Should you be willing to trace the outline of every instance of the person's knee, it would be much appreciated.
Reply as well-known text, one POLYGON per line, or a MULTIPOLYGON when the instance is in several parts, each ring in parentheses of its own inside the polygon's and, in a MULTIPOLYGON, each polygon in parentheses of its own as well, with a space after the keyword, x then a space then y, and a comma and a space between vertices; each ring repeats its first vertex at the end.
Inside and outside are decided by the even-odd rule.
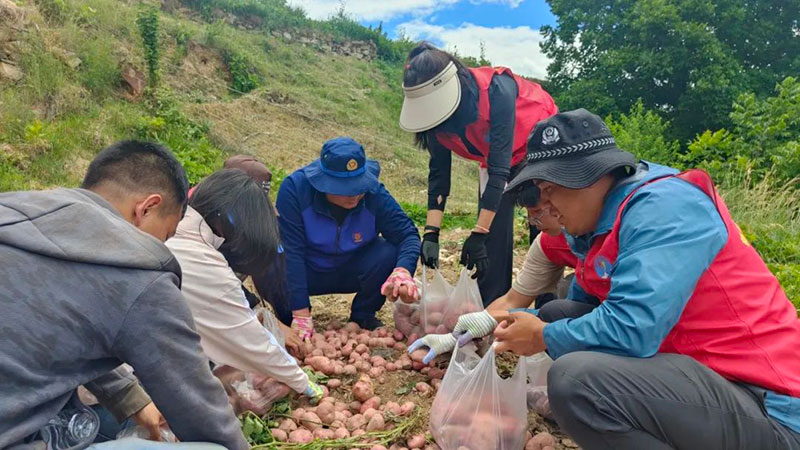
POLYGON ((602 379, 609 369, 609 355, 597 352, 584 351, 570 353, 559 358, 552 365, 548 373, 548 394, 551 407, 557 419, 570 421, 584 415, 596 405, 598 394, 593 388, 599 379, 602 379))

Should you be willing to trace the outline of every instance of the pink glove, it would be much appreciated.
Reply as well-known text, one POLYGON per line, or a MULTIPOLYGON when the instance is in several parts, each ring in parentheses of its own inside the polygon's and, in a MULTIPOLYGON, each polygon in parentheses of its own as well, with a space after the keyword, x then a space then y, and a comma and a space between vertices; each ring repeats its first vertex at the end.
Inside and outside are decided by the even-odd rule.
POLYGON ((301 340, 305 340, 308 338, 310 338, 313 333, 313 322, 312 317, 308 316, 299 316, 293 315, 293 319, 291 324, 291 328, 297 333, 301 340))
POLYGON ((401 287, 406 287, 407 291, 407 296, 408 302, 406 299, 402 299, 408 303, 419 300, 419 294, 417 286, 413 278, 407 269, 397 266, 382 286, 381 290, 382 294, 388 297, 393 301, 397 299, 400 294, 401 287))

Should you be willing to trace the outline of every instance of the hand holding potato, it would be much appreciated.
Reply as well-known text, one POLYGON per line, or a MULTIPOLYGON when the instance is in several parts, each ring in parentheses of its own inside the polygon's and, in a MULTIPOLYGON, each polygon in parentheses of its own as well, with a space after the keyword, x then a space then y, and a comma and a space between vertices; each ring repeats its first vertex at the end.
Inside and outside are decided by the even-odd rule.
POLYGON ((419 292, 416 283, 408 270, 397 266, 382 286, 381 291, 382 295, 386 296, 391 301, 396 301, 398 298, 405 303, 412 303, 419 300, 419 292))
POLYGON ((495 328, 494 335, 498 344, 495 350, 499 353, 506 351, 510 351, 521 356, 529 356, 546 350, 543 335, 543 330, 546 323, 541 320, 536 315, 525 312, 514 312, 506 316, 498 318, 500 324, 495 328))

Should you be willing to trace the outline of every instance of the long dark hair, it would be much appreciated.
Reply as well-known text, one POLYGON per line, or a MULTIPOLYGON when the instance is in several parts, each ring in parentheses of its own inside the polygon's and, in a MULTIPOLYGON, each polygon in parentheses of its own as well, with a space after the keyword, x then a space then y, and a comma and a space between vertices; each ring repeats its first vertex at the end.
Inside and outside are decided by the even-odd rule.
MULTIPOLYGON (((471 91, 470 84, 472 77, 467 67, 456 57, 444 51, 425 41, 421 41, 408 55, 403 75, 403 84, 407 87, 416 86, 429 80, 438 74, 451 62, 455 64, 461 87, 462 96, 471 91)), ((415 133, 415 145, 424 149, 431 149, 430 143, 434 132, 455 116, 455 113, 450 119, 432 129, 415 133)))
POLYGON ((276 259, 280 242, 280 235, 275 211, 268 197, 260 186, 240 169, 224 169, 212 174, 199 183, 189 201, 189 205, 199 213, 215 233, 224 237, 225 241, 219 250, 223 253, 234 271, 251 275, 263 273, 276 259))

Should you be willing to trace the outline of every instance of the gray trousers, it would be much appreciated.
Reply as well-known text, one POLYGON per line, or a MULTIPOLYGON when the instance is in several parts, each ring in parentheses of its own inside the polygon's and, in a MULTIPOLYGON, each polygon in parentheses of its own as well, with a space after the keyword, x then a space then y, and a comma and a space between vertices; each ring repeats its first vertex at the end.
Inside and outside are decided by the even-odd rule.
MULTIPOLYGON (((800 450, 800 435, 785 427, 768 416, 764 407, 764 389, 732 383, 688 356, 664 353, 648 358, 637 358, 585 351, 571 353, 557 359, 548 373, 548 393, 553 414, 559 424, 583 449, 648 450, 736 450, 773 449, 800 450)), ((583 306, 577 306, 575 312, 587 310, 583 306)))

